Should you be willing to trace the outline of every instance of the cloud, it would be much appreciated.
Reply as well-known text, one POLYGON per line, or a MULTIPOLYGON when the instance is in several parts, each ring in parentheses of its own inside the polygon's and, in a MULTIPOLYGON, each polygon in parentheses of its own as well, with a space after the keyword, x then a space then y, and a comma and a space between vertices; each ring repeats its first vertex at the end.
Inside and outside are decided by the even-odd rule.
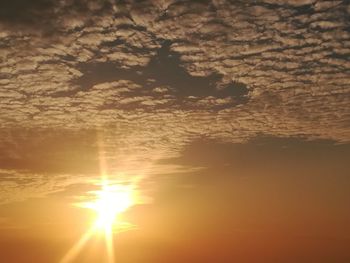
MULTIPOLYGON (((178 155, 183 147, 195 139, 205 137, 232 143, 243 142, 262 134, 284 137, 300 137, 308 139, 330 139, 340 142, 349 142, 349 77, 350 63, 348 58, 350 35, 348 28, 349 4, 345 1, 234 1, 193 1, 189 2, 171 1, 116 2, 112 1, 1 1, 0 8, 0 140, 1 169, 39 169, 59 172, 61 168, 53 161, 59 156, 77 157, 69 148, 81 149, 87 154, 76 159, 95 166, 96 138, 87 136, 90 146, 80 144, 87 133, 104 133, 103 138, 110 147, 109 156, 135 155, 134 162, 148 159, 154 160, 178 155), (49 151, 49 161, 45 164, 39 161, 47 156, 42 152, 34 152, 37 146, 49 151), (68 141, 70 145, 62 146, 61 141, 68 141), (82 161, 83 156, 89 160, 82 161)), ((79 166, 68 171, 84 169, 79 166)))

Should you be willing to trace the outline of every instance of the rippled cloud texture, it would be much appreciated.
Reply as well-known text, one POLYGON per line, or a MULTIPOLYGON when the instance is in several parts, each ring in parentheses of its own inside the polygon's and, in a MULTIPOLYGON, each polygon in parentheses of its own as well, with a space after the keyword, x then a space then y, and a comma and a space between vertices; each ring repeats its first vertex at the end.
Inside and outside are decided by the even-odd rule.
MULTIPOLYGON (((39 173, 57 174, 50 179, 54 181, 47 189, 59 190, 67 186, 60 180, 70 173, 98 173, 99 140, 109 145, 103 149, 104 157, 116 166, 109 169, 120 170, 120 156, 129 156, 128 163, 150 162, 177 156, 182 148, 193 140, 200 138, 215 139, 224 142, 245 142, 257 136, 296 137, 307 139, 329 139, 340 143, 349 142, 350 68, 350 21, 350 5, 348 1, 287 0, 245 1, 136 1, 36 0, 31 1, 15 0, 0 2, 0 165, 3 183, 30 188, 43 187, 39 173)), ((8 200, 6 193, 1 199, 8 200)))

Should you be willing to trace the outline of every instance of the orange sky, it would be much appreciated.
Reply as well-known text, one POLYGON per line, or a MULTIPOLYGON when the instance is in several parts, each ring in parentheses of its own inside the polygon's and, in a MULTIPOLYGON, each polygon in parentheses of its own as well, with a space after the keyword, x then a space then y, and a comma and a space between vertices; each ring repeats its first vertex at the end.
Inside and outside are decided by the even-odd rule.
MULTIPOLYGON (((114 235, 114 243, 117 262, 179 262, 188 261, 199 262, 208 261, 231 262, 236 260, 240 262, 306 262, 317 259, 318 262, 345 261, 349 256, 348 247, 350 240, 349 224, 350 216, 347 206, 349 198, 349 181, 347 177, 349 170, 347 158, 350 148, 344 145, 335 145, 327 141, 309 142, 298 140, 266 138, 245 144, 225 144, 212 141, 198 141, 185 148, 180 157, 164 160, 156 165, 170 163, 180 166, 204 167, 200 169, 179 173, 150 176, 140 183, 140 190, 146 189, 152 180, 153 188, 151 192, 152 201, 134 206, 122 215, 125 220, 137 226, 138 228, 114 235)), ((91 211, 72 206, 73 198, 97 187, 87 184, 79 184, 64 191, 53 193, 40 198, 34 198, 2 205, 0 217, 2 218, 0 255, 9 262, 57 262, 92 224, 94 215, 91 211)), ((106 256, 103 234, 95 234, 81 251, 75 262, 95 262, 106 256)))
POLYGON ((349 1, 307 0, 263 0, 245 1, 213 0, 203 1, 151 0, 147 1, 85 0, 0 0, 0 263, 115 263, 211 262, 288 263, 350 263, 350 164, 350 117, 350 60, 349 1))

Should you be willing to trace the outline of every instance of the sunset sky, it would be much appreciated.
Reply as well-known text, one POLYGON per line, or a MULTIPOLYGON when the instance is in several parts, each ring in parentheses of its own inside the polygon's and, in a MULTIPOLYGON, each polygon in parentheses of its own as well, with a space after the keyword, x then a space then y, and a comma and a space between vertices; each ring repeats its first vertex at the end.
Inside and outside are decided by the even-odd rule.
POLYGON ((224 0, 199 1, 155 0, 136 1, 96 0, 0 0, 0 263, 164 263, 349 263, 350 256, 350 2, 346 0, 224 0))

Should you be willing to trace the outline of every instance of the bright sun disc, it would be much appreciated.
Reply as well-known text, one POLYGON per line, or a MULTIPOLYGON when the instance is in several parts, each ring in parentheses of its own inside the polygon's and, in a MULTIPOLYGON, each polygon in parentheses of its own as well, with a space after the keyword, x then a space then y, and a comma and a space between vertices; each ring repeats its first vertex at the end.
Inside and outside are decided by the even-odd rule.
POLYGON ((87 208, 91 209, 95 211, 97 216, 95 223, 96 228, 103 230, 112 231, 113 227, 118 219, 119 215, 135 204, 134 192, 132 187, 125 185, 114 185, 104 184, 101 190, 90 192, 95 195, 96 199, 91 201, 78 204, 81 207, 87 208))
MULTIPOLYGON (((135 226, 127 222, 121 221, 120 217, 122 213, 132 206, 136 205, 139 202, 137 192, 134 185, 114 184, 110 181, 104 180, 101 185, 101 190, 92 191, 88 193, 89 201, 75 203, 76 206, 93 210, 96 214, 96 219, 93 225, 78 241, 67 253, 59 263, 69 263, 73 261, 92 236, 92 235, 98 231, 102 231, 105 235, 106 245, 108 256, 108 263, 112 263, 116 261, 114 260, 113 233, 116 232, 120 232, 129 230, 135 228, 135 226), (93 198, 90 198, 92 194, 93 198)), ((81 198, 87 198, 87 196, 81 198)))

